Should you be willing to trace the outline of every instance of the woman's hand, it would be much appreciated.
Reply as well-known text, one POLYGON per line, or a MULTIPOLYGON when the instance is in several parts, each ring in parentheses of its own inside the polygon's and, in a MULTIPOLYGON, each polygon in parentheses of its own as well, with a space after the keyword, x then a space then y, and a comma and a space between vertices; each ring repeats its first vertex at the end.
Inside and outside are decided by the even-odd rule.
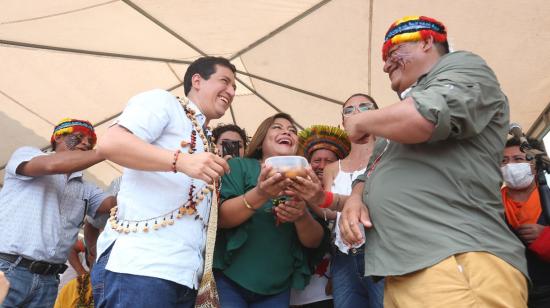
POLYGON ((300 201, 295 199, 290 200, 285 202, 278 205, 274 210, 277 216, 278 221, 282 223, 287 222, 294 222, 298 220, 303 217, 306 213, 306 205, 304 201, 300 201))
POLYGON ((267 166, 264 164, 262 164, 261 171, 258 180, 257 187, 260 193, 271 198, 275 198, 292 183, 290 179, 285 178, 280 172, 276 172, 272 175, 269 174, 272 173, 273 169, 271 166, 267 166))
POLYGON ((307 167, 306 170, 308 177, 306 178, 298 176, 292 180, 292 182, 288 189, 301 199, 305 201, 310 205, 317 205, 322 204, 325 196, 325 193, 321 182, 311 168, 312 167, 307 167))

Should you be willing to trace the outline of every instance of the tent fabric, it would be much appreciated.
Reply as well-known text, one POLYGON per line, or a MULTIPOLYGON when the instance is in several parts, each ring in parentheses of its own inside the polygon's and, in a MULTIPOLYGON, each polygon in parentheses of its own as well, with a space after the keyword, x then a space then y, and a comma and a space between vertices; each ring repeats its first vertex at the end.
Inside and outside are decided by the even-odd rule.
MULTIPOLYGON (((512 121, 519 123, 527 130, 550 102, 550 57, 546 56, 550 43, 550 2, 543 0, 432 1, 426 0, 401 1, 395 0, 203 0, 199 1, 179 0, 63 0, 49 1, 8 0, 0 2, 0 57, 2 64, 0 78, 0 134, 3 144, 0 150, 1 172, 16 147, 27 145, 46 147, 55 122, 66 116, 87 119, 97 125, 99 137, 124 107, 129 98, 140 92, 155 88, 166 89, 183 97, 182 77, 188 64, 201 55, 219 55, 230 58, 238 70, 238 89, 231 110, 212 124, 236 122, 252 134, 261 120, 279 110, 291 113, 302 127, 317 124, 337 125, 341 122, 340 103, 353 93, 364 92, 373 96, 382 107, 397 102, 397 96, 390 90, 388 78, 382 71, 381 48, 385 31, 394 20, 406 15, 425 15, 437 18, 447 26, 451 45, 455 50, 464 49, 480 54, 495 71, 511 104, 512 121)), ((89 169, 85 175, 103 187, 122 172, 121 167, 109 162, 103 162, 89 169)))

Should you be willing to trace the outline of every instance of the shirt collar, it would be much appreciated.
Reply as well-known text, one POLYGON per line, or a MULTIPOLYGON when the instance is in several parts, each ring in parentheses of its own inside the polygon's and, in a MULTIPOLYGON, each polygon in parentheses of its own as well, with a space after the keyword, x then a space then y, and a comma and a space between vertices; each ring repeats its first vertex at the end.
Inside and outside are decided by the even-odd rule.
POLYGON ((68 178, 68 180, 71 180, 75 178, 82 178, 83 176, 83 172, 81 171, 78 171, 71 173, 68 178))
POLYGON ((410 87, 406 89, 399 95, 401 100, 404 100, 407 96, 408 94, 416 84, 416 83, 414 84, 410 87))
POLYGON ((203 126, 206 120, 206 116, 202 113, 196 104, 190 100, 188 100, 188 106, 191 110, 195 111, 195 116, 200 125, 203 126))

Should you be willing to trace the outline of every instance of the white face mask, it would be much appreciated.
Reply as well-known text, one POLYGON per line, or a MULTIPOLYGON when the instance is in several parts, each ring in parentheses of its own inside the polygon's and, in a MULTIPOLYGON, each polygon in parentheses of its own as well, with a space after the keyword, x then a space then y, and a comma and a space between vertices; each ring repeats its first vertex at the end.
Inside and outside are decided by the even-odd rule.
POLYGON ((506 185, 507 186, 513 189, 523 189, 528 187, 532 183, 534 179, 534 175, 532 174, 531 167, 530 163, 511 163, 501 167, 501 169, 506 185))

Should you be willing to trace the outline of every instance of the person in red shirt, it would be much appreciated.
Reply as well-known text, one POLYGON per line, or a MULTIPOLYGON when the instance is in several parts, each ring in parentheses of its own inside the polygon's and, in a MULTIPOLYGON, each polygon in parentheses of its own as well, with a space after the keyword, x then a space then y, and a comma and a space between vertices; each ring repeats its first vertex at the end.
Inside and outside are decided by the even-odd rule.
MULTIPOLYGON (((538 181, 535 168, 535 160, 520 150, 520 141, 516 139, 509 139, 506 144, 501 167, 505 185, 501 189, 502 197, 505 210, 506 221, 520 239, 525 244, 529 275, 532 281, 532 287, 529 293, 528 307, 550 307, 550 223, 544 215, 544 204, 540 195, 538 181)), ((543 151, 538 140, 529 140, 531 148, 543 151)), ((550 190, 545 184, 541 189, 550 190)))

